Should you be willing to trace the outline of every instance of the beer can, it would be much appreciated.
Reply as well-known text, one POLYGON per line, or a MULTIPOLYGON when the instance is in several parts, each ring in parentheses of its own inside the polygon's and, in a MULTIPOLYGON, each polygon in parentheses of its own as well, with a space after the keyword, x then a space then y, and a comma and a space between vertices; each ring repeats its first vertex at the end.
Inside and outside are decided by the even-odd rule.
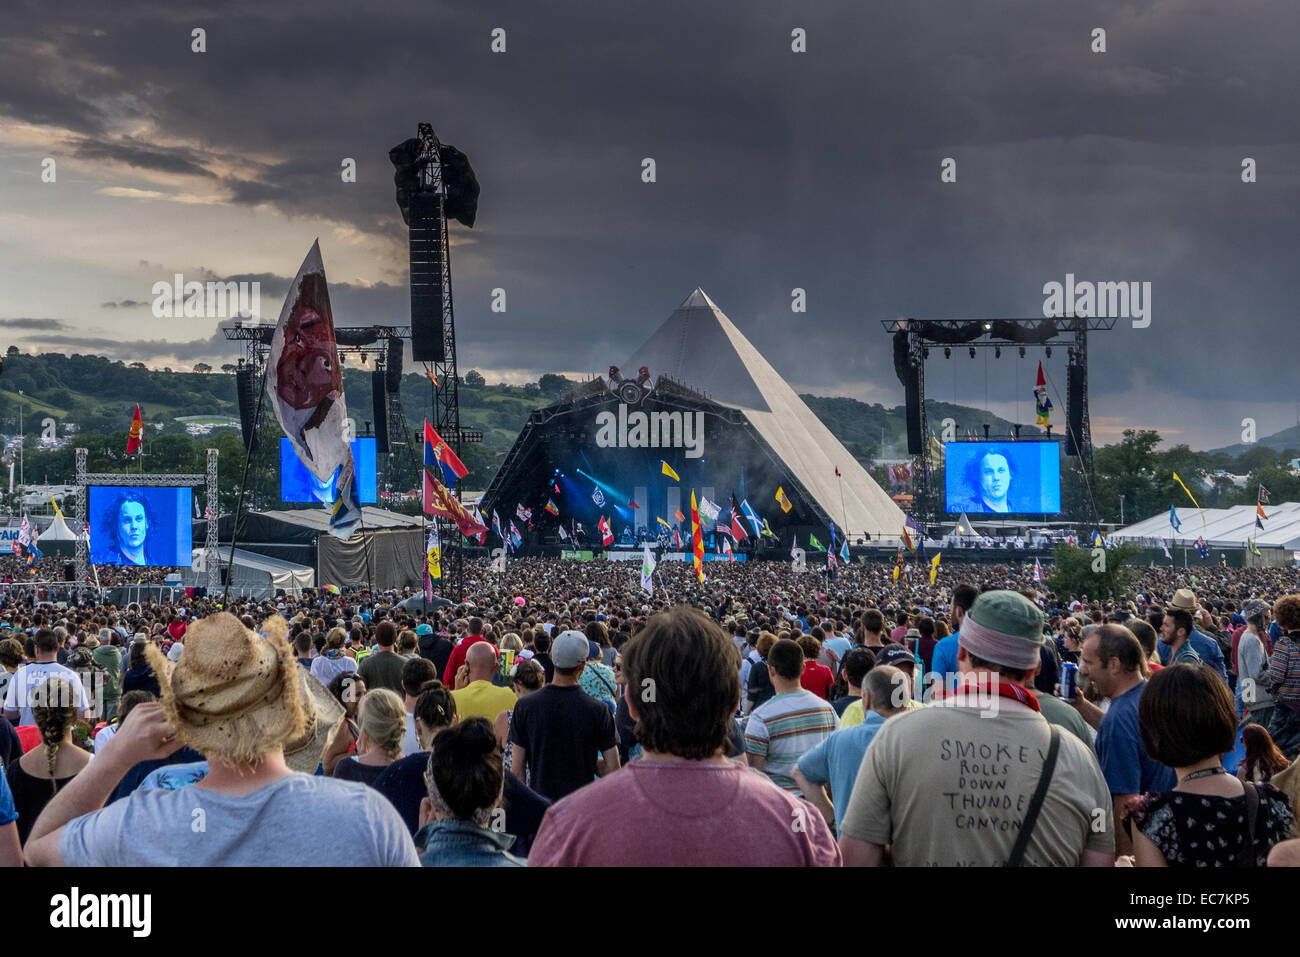
POLYGON ((1060 682, 1060 696, 1062 700, 1071 701, 1075 699, 1077 691, 1077 680, 1078 666, 1071 662, 1064 662, 1061 667, 1060 682))

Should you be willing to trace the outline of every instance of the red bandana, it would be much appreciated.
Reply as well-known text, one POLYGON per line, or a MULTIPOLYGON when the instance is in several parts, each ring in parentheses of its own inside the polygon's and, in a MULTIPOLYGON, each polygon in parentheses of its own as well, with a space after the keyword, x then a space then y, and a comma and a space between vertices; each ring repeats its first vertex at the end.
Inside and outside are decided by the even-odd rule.
MULTIPOLYGON (((1041 711, 1037 698, 1032 692, 1022 686, 1000 678, 996 686, 996 691, 999 697, 1013 699, 1037 712, 1041 711)), ((953 691, 937 691, 934 698, 949 697, 961 697, 965 695, 981 696, 992 693, 995 689, 987 681, 981 679, 969 685, 958 684, 953 691)))

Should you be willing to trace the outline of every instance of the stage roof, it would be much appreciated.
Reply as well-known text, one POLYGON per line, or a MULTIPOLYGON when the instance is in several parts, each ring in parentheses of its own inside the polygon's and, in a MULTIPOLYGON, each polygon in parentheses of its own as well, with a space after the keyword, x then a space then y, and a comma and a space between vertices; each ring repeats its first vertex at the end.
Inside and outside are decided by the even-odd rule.
MULTIPOLYGON (((319 532, 328 532, 330 513, 323 508, 275 510, 257 513, 265 518, 300 526, 319 532)), ((369 530, 387 528, 402 528, 421 527, 422 523, 420 517, 406 515, 375 507, 366 506, 361 508, 362 518, 359 530, 369 530)))
MULTIPOLYGON (((876 537, 899 537, 905 521, 904 513, 700 287, 695 290, 620 368, 631 371, 645 365, 655 379, 664 374, 719 403, 740 410, 785 466, 837 525, 845 522, 851 538, 867 532, 876 537)), ((776 504, 755 504, 761 514, 776 504)))
POLYGON ((1268 518, 1263 521, 1263 531, 1256 526, 1256 506, 1240 505, 1225 509, 1196 509, 1189 507, 1177 510, 1182 531, 1175 532, 1170 524, 1168 510, 1143 521, 1111 533, 1108 538, 1115 541, 1140 541, 1144 544, 1153 544, 1162 537, 1169 545, 1192 546, 1202 536, 1211 548, 1235 548, 1246 547, 1248 539, 1253 539, 1258 547, 1300 550, 1300 502, 1287 502, 1262 507, 1268 518))

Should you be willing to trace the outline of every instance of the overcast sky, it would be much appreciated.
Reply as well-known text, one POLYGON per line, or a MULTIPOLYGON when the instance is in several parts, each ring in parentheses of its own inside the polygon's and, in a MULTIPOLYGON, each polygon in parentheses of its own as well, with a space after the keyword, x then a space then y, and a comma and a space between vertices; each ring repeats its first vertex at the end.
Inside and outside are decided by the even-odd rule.
MULTIPOLYGON (((1300 6, 1278 0, 1050 4, 1031 0, 889 3, 647 2, 300 3, 34 2, 7 16, 0 54, 0 332, 25 351, 88 352, 176 367, 235 360, 214 319, 154 319, 151 286, 172 277, 262 280, 261 315, 273 322, 289 278, 319 235, 339 324, 409 323, 405 231, 394 202, 388 150, 424 120, 469 156, 483 189, 475 229, 453 226, 453 271, 460 364, 493 380, 526 381, 546 372, 594 373, 623 360, 699 284, 798 391, 901 404, 882 318, 1042 316, 1044 283, 1066 279, 1151 282, 1151 325, 1137 330, 1126 319, 1090 340, 1093 437, 1104 445, 1126 427, 1149 427, 1200 449, 1238 443, 1248 416, 1262 436, 1297 423, 1295 303, 1300 164, 1295 104, 1300 87, 1300 6), (794 288, 806 289, 807 313, 790 312, 794 288), (341 182, 340 163, 356 159, 357 183, 341 182), (940 182, 941 162, 956 160, 956 183, 940 182), (192 53, 192 29, 206 30, 206 53, 192 53), (1255 160, 1258 182, 1242 183, 1243 158, 1255 160), (494 288, 506 290, 506 312, 490 311, 494 288), (1106 53, 1092 53, 1094 27, 1105 29, 1106 53), (505 29, 506 52, 491 52, 493 29, 505 29), (656 182, 642 182, 642 159, 655 159, 656 182), (806 30, 806 53, 791 51, 794 29, 806 30), (55 159, 56 182, 42 182, 43 158, 55 159)), ((971 360, 963 353, 927 366, 929 395, 1032 421, 1033 359, 971 360)), ((1044 364, 1054 387, 1065 390, 1063 349, 1044 364)))

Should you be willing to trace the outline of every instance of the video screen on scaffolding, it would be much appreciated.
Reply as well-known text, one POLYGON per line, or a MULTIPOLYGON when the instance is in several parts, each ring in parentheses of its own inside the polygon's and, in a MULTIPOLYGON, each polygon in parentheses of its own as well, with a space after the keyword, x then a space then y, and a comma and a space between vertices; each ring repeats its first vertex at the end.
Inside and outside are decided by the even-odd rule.
POLYGON ((1056 441, 945 442, 945 508, 947 513, 992 514, 1059 514, 1061 510, 1060 447, 1056 441))
POLYGON ((99 565, 190 566, 192 558, 192 489, 185 487, 92 486, 88 488, 90 563, 99 565))
MULTIPOLYGON (((324 484, 320 483, 298 458, 289 439, 281 436, 280 460, 281 500, 286 503, 332 503, 337 497, 337 472, 324 484)), ((375 504, 377 500, 377 452, 376 439, 372 437, 351 439, 352 450, 360 504, 375 504)))

